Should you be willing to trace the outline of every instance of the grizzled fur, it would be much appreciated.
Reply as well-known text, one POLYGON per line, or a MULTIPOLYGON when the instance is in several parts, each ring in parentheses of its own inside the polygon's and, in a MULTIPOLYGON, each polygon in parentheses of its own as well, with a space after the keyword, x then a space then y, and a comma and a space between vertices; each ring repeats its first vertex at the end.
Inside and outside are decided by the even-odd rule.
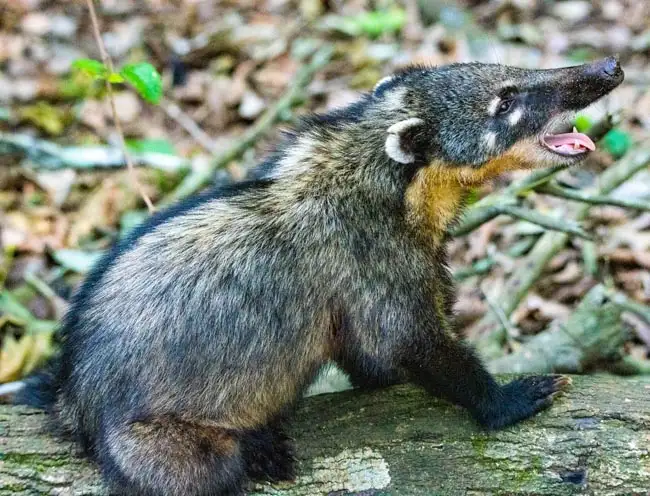
POLYGON ((420 384, 427 390, 464 407, 486 428, 499 428, 520 421, 546 407, 566 380, 558 376, 523 378, 501 387, 487 372, 476 355, 455 333, 452 319, 453 285, 446 267, 444 231, 458 215, 465 187, 488 179, 506 170, 574 162, 542 148, 536 138, 550 122, 603 96, 622 80, 619 64, 609 59, 597 64, 558 70, 534 71, 494 65, 471 64, 434 68, 414 67, 379 83, 375 90, 347 109, 306 118, 259 170, 256 179, 201 195, 157 214, 106 255, 77 292, 62 327, 63 346, 58 368, 44 385, 50 388, 51 410, 59 426, 73 435, 99 464, 114 492, 143 495, 240 495, 247 479, 290 479, 294 477, 292 448, 280 425, 282 420, 324 363, 334 360, 360 382, 385 385, 397 376, 420 384))

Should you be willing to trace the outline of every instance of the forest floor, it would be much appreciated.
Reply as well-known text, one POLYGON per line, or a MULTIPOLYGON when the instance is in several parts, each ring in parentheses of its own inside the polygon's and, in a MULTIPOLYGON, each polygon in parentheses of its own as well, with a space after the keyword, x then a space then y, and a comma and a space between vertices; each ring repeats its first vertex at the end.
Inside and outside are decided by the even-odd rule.
MULTIPOLYGON (((540 68, 557 67, 619 54, 627 80, 609 96, 582 114, 576 124, 583 128, 606 122, 601 142, 582 167, 558 173, 553 180, 565 190, 592 191, 602 184, 603 172, 625 160, 641 162, 634 175, 607 191, 610 201, 577 214, 577 203, 530 188, 516 195, 517 204, 562 222, 573 217, 592 237, 592 241, 573 235, 545 252, 541 246, 549 228, 509 215, 499 215, 451 241, 452 266, 459 284, 458 321, 471 339, 481 341, 501 327, 506 331, 493 342, 502 355, 517 351, 539 333, 560 330, 592 287, 600 284, 624 303, 621 352, 647 371, 650 354, 650 223, 650 155, 644 156, 650 142, 650 3, 644 0, 560 1, 513 0, 467 1, 453 6, 450 2, 301 0, 225 1, 104 0, 97 5, 103 39, 116 67, 145 60, 153 64, 163 76, 164 96, 159 105, 150 105, 125 85, 114 85, 116 107, 131 154, 139 163, 136 176, 155 205, 194 192, 206 177, 217 184, 240 179, 271 150, 281 131, 303 113, 333 109, 351 102, 387 74, 409 63, 441 64, 474 60, 540 68), (532 262, 546 258, 517 296, 510 293, 514 279, 530 275, 532 262)), ((0 7, 0 230, 0 383, 19 380, 52 352, 54 331, 72 291, 101 253, 148 214, 120 155, 118 138, 103 85, 71 69, 75 59, 100 57, 84 1, 10 0, 0 7)), ((516 172, 472 193, 474 203, 527 176, 516 172)))

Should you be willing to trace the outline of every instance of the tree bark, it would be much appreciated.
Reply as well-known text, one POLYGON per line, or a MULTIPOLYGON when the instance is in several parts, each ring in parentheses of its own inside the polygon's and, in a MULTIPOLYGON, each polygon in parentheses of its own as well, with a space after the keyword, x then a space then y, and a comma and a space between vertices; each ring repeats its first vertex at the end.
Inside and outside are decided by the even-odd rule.
MULTIPOLYGON (((423 391, 410 386, 398 386, 375 392, 350 391, 307 398, 298 410, 292 429, 300 461, 298 478, 294 484, 258 485, 250 493, 258 496, 387 495, 615 495, 650 494, 650 377, 622 378, 601 376, 575 376, 570 390, 556 401, 552 408, 532 419, 504 431, 485 433, 475 426, 465 411, 427 396, 423 391)), ((76 456, 71 444, 55 440, 44 432, 44 414, 27 408, 0 406, 0 495, 102 495, 101 483, 94 466, 76 456)))

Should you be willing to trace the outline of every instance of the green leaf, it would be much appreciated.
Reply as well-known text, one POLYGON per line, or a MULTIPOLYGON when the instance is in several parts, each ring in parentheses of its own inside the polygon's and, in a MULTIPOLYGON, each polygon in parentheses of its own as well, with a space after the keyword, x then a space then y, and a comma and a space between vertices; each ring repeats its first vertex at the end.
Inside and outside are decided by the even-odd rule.
POLYGON ((105 79, 108 73, 108 69, 102 62, 92 59, 77 59, 72 66, 75 69, 85 73, 97 79, 105 79))
POLYGON ((53 333, 59 328, 59 322, 51 320, 34 319, 29 322, 26 328, 27 331, 33 333, 53 333))
POLYGON ((379 10, 370 12, 366 12, 353 16, 336 16, 338 15, 327 16, 323 23, 323 28, 337 30, 350 36, 359 36, 364 34, 372 38, 376 38, 385 33, 393 33, 399 31, 403 26, 406 19, 406 15, 404 10, 400 8, 395 8, 388 10, 379 10))
POLYGON ((120 74, 116 73, 111 73, 108 77, 108 81, 111 83, 123 83, 126 81, 125 80, 120 74))
POLYGON ((576 118, 574 124, 577 130, 581 133, 586 133, 592 126, 591 121, 587 115, 579 114, 576 118))
POLYGON ((68 117, 62 109, 56 106, 51 105, 44 101, 38 101, 37 103, 20 108, 17 113, 20 118, 33 124, 43 130, 52 135, 60 135, 64 130, 68 117))
POLYGON ((8 291, 4 290, 0 295, 0 313, 9 315, 22 321, 27 322, 33 321, 34 317, 30 311, 23 305, 8 291))
POLYGON ((393 33, 399 31, 402 27, 406 19, 405 13, 403 9, 392 9, 385 11, 375 11, 362 14, 356 17, 355 20, 361 31, 370 37, 374 38, 386 33, 393 33))
POLYGON ((52 252, 53 259, 60 265, 74 272, 83 274, 87 273, 103 254, 102 252, 89 252, 72 249, 62 249, 52 252))
POLYGON ((632 143, 632 139, 628 133, 620 129, 615 128, 610 130, 603 138, 603 143, 606 149, 613 157, 618 158, 622 157, 629 149, 632 143))
POLYGON ((142 140, 126 140, 126 143, 130 150, 139 153, 158 153, 170 155, 177 155, 173 145, 170 141, 163 139, 144 139, 142 140))
POLYGON ((150 103, 157 104, 162 96, 162 80, 160 75, 152 65, 146 62, 144 63, 130 64, 123 67, 120 74, 125 80, 129 82, 144 99, 150 103))

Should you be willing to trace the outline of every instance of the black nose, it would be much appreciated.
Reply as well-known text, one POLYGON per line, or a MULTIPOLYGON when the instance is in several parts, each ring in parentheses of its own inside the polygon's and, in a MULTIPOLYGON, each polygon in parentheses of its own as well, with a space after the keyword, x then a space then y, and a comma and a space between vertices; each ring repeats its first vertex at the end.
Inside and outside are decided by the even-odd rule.
POLYGON ((623 78, 623 72, 617 57, 611 56, 596 62, 592 64, 591 70, 595 73, 601 77, 609 79, 609 78, 617 80, 623 78))

